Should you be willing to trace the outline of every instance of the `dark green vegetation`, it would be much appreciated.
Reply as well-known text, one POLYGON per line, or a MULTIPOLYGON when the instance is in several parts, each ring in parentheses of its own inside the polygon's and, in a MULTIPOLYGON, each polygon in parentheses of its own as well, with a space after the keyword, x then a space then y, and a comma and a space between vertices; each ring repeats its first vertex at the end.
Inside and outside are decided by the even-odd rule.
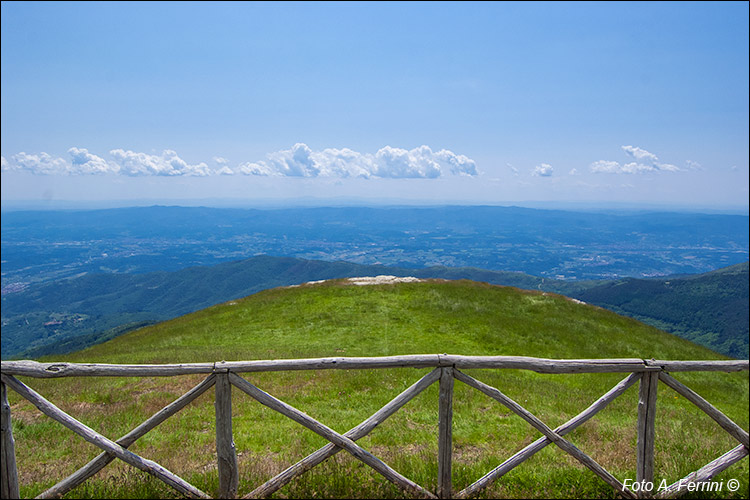
MULTIPOLYGON (((54 361, 125 363, 162 363, 287 358, 442 353, 473 355, 520 355, 555 358, 599 358, 722 359, 712 351, 612 312, 551 294, 465 281, 454 281, 359 287, 337 282, 268 290, 129 333, 77 353, 48 359, 54 361)), ((428 371, 424 369, 250 373, 247 380, 342 433, 358 424, 428 371)), ((50 400, 108 437, 119 437, 197 383, 202 377, 134 378, 22 379, 50 400)), ((456 381, 454 400, 454 487, 463 488, 540 436, 537 431, 494 401, 456 381)), ((323 439, 233 390, 234 438, 239 456, 240 496, 325 443, 323 439)), ((33 406, 10 393, 22 496, 33 497, 98 454, 98 450, 40 414, 33 406)), ((661 384, 657 406, 655 471, 657 480, 676 481, 736 446, 736 442, 699 410, 661 384)), ((213 495, 217 490, 213 396, 209 393, 134 444, 130 449, 161 464, 213 495)), ((358 443, 403 474, 434 491, 437 473, 437 386, 431 387, 358 443)), ((622 374, 543 375, 520 370, 470 370, 469 374, 503 391, 554 428, 581 412, 626 375, 622 374)), ((554 446, 549 446, 491 486, 485 496, 495 498, 614 498, 611 488, 554 446)), ((621 480, 635 477, 637 387, 633 387, 590 421, 569 435, 571 441, 621 480)), ((370 469, 342 453, 276 493, 278 498, 336 497, 341 498, 400 497, 401 493, 370 469)), ((748 427, 748 373, 676 373, 676 378, 691 387, 744 428, 748 427)), ((115 462, 69 497, 102 498, 173 497, 169 489, 115 462)), ((714 498, 748 498, 748 459, 715 478, 717 482, 737 478, 742 486, 736 493, 709 493, 714 498)))
POLYGON ((559 293, 628 315, 711 348, 725 355, 746 359, 748 355, 748 264, 744 263, 704 275, 643 280, 631 279, 612 281, 566 281, 535 277, 527 274, 466 268, 437 267, 413 269, 262 256, 209 267, 195 267, 177 271, 140 274, 93 274, 33 287, 23 291, 5 294, 2 298, 2 358, 33 358, 47 354, 72 352, 108 339, 134 328, 179 316, 221 302, 246 296, 264 289, 315 280, 384 274, 425 278, 464 279, 559 293))
POLYGON ((652 325, 711 348, 723 354, 742 359, 748 359, 748 344, 750 284, 747 262, 696 276, 644 280, 630 279, 608 282, 571 294, 577 298, 638 319, 652 325))

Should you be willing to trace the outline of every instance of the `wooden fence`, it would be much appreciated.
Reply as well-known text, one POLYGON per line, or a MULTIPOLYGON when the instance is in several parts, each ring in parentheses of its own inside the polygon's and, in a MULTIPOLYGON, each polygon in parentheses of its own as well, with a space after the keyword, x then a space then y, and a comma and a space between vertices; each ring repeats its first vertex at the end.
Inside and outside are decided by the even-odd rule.
POLYGON ((207 494, 158 464, 128 451, 130 445, 212 387, 215 391, 216 443, 220 498, 235 498, 238 490, 239 472, 232 431, 231 386, 331 441, 326 445, 253 490, 243 498, 267 497, 292 480, 343 449, 415 497, 440 498, 465 498, 473 496, 549 444, 554 443, 614 488, 621 497, 632 498, 650 496, 648 491, 632 491, 589 456, 563 437, 591 418, 635 383, 639 381, 636 482, 653 482, 654 472, 654 426, 658 381, 662 382, 703 410, 740 444, 735 448, 657 494, 658 499, 676 497, 688 490, 681 485, 711 481, 714 476, 748 455, 748 432, 668 373, 691 371, 748 371, 748 361, 667 361, 632 359, 596 359, 578 360, 496 356, 464 356, 443 354, 356 358, 332 358, 151 365, 130 365, 47 363, 28 361, 2 361, 2 498, 19 498, 19 491, 10 410, 6 390, 10 387, 44 413, 104 451, 78 471, 41 494, 36 498, 57 498, 80 484, 117 458, 156 477, 186 496, 193 498, 210 498, 207 494), (340 369, 381 369, 398 367, 435 368, 360 424, 342 435, 284 402, 266 393, 241 377, 239 373, 274 371, 340 369), (196 373, 208 375, 203 381, 118 440, 112 441, 65 413, 15 377, 22 376, 38 378, 118 376, 129 377, 177 376, 196 373), (458 380, 496 400, 521 417, 543 435, 463 490, 454 492, 451 479, 453 394, 454 380, 458 380), (434 382, 439 383, 438 460, 437 491, 432 492, 405 477, 355 443, 434 382), (553 430, 530 412, 498 390, 464 373, 464 369, 520 369, 551 374, 591 373, 623 373, 627 376, 580 414, 553 430))

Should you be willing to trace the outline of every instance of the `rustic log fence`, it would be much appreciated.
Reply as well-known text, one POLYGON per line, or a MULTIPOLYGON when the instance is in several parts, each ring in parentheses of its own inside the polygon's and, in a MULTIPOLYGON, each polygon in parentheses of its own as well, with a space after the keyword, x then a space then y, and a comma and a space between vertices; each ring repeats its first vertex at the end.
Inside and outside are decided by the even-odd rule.
POLYGON ((563 437, 592 417, 638 381, 639 385, 636 482, 654 482, 654 426, 658 383, 662 382, 705 412, 740 444, 735 448, 657 494, 657 498, 674 498, 686 492, 683 484, 706 482, 749 454, 748 433, 699 395, 671 376, 668 372, 703 371, 735 372, 749 370, 748 360, 710 361, 666 361, 635 359, 600 359, 578 360, 501 356, 464 356, 443 354, 356 358, 332 358, 151 365, 131 365, 48 363, 29 361, 2 361, 2 498, 20 498, 10 411, 6 391, 8 386, 40 410, 104 452, 73 474, 41 494, 36 498, 58 498, 95 474, 116 458, 152 475, 190 498, 211 498, 207 494, 158 464, 128 451, 130 445, 211 388, 215 388, 216 442, 220 498, 236 498, 239 485, 238 461, 233 439, 231 400, 233 387, 327 439, 329 443, 250 492, 243 498, 261 498, 269 496, 292 480, 340 451, 345 450, 415 497, 438 498, 468 498, 478 493, 552 442, 572 456, 626 498, 637 498, 652 495, 647 491, 632 491, 599 464, 563 437), (237 374, 255 372, 336 369, 382 369, 404 367, 433 369, 366 420, 344 434, 340 434, 297 409, 259 389, 237 374), (208 374, 203 381, 116 441, 112 441, 68 415, 15 377, 22 376, 35 378, 121 376, 134 377, 187 375, 208 374), (454 491, 451 478, 453 395, 454 380, 458 380, 494 399, 521 417, 543 435, 461 491, 454 491), (436 381, 439 385, 438 418, 438 467, 437 490, 432 492, 408 479, 355 443, 436 381), (530 412, 498 390, 466 374, 460 370, 479 369, 521 369, 550 374, 593 373, 627 373, 626 377, 581 413, 553 430, 530 412))

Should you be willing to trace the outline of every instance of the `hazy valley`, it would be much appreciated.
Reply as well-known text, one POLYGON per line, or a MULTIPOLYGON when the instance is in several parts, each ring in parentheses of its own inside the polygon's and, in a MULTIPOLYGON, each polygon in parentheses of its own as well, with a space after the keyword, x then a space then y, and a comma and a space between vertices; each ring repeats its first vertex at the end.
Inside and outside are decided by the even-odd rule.
POLYGON ((6 212, 2 219, 2 299, 3 357, 68 352, 111 338, 129 330, 263 290, 315 280, 379 274, 473 280, 509 286, 560 293, 631 316, 734 357, 748 357, 748 220, 747 216, 663 213, 619 214, 571 212, 499 207, 384 208, 326 208, 267 210, 149 207, 90 211, 42 212, 6 212))
POLYGON ((419 268, 438 265, 521 272, 541 277, 574 280, 644 277, 702 273, 748 260, 748 215, 736 215, 644 212, 576 212, 492 206, 366 208, 362 207, 280 209, 271 210, 188 207, 146 207, 83 211, 35 211, 2 213, 2 286, 5 293, 28 285, 92 272, 133 273, 175 270, 197 265, 209 265, 261 255, 285 256, 308 259, 419 268))

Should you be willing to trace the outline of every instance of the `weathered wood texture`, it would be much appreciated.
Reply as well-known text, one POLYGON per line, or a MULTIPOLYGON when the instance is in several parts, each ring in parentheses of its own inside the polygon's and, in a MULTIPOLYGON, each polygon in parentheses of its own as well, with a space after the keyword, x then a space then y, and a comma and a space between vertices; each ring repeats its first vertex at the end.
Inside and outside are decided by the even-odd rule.
POLYGON ((264 392, 236 374, 230 372, 229 377, 233 385, 234 385, 264 405, 284 415, 339 446, 398 486, 418 497, 437 498, 432 493, 402 475, 394 470, 379 459, 360 447, 351 439, 340 434, 297 409, 264 392))
MULTIPOLYGON (((478 480, 454 496, 458 498, 467 498, 475 495, 489 486, 498 479, 548 445, 552 443, 551 439, 545 436, 536 440, 478 480)), ((624 379, 585 410, 569 421, 554 430, 559 436, 563 436, 571 432, 594 416, 612 402, 640 379, 643 374, 633 373, 624 379)))
POLYGON ((698 406, 742 444, 666 490, 658 496, 678 496, 684 492, 683 483, 707 481, 748 454, 748 433, 693 391, 670 376, 664 371, 740 371, 749 369, 748 360, 712 361, 672 361, 629 359, 562 360, 513 356, 463 356, 443 354, 380 357, 268 360, 160 365, 129 365, 50 363, 30 361, 4 361, 0 364, 3 386, 2 497, 19 497, 10 423, 10 409, 7 403, 5 383, 44 412, 105 452, 72 475, 41 494, 39 498, 54 498, 62 495, 94 474, 116 458, 147 472, 189 497, 208 498, 206 494, 159 465, 125 450, 131 444, 216 384, 216 436, 221 498, 231 498, 237 495, 239 474, 232 435, 231 410, 231 384, 255 399, 326 438, 331 442, 254 490, 244 498, 268 496, 296 477, 343 449, 414 496, 436 498, 433 494, 397 472, 355 443, 431 384, 440 379, 438 437, 438 497, 466 498, 476 494, 552 442, 577 459, 625 497, 636 498, 633 493, 591 458, 562 437, 588 420, 639 380, 637 480, 653 480, 654 426, 657 386, 660 380, 698 406), (401 367, 435 369, 359 425, 342 435, 300 411, 258 389, 235 373, 299 370, 396 368, 401 367), (197 373, 209 374, 205 380, 114 443, 66 414, 14 377, 18 375, 40 378, 79 376, 176 376, 197 373), (451 478, 452 399, 454 377, 497 400, 527 421, 544 435, 462 491, 453 494, 451 478), (600 373, 631 372, 628 376, 576 417, 554 430, 498 390, 459 371, 469 369, 523 369, 543 373, 600 373))
POLYGON ((442 498, 452 498, 452 435, 454 370, 450 367, 441 368, 441 373, 439 386, 438 449, 438 484, 437 497, 442 498))
POLYGON ((517 356, 472 356, 450 355, 440 355, 441 366, 452 366, 458 369, 524 369, 542 373, 595 373, 648 371, 658 369, 647 366, 642 359, 633 358, 629 359, 552 359, 517 356))
MULTIPOLYGON (((343 435, 355 441, 367 435, 381 423, 440 378, 440 369, 436 368, 403 392, 370 417, 343 435)), ((254 490, 243 498, 264 498, 272 494, 293 479, 342 450, 343 449, 333 443, 329 443, 279 474, 254 490)))
POLYGON ((26 386, 14 377, 2 374, 2 381, 23 397, 33 403, 41 412, 60 423, 94 445, 114 455, 118 458, 133 466, 158 478, 184 495, 193 498, 210 498, 209 496, 155 462, 143 458, 131 452, 68 415, 34 391, 26 386))
POLYGON ((0 498, 6 499, 15 499, 20 498, 18 478, 15 454, 15 445, 12 432, 11 411, 7 396, 7 389, 6 385, 3 381, 0 385, 1 421, 1 428, 2 434, 0 444, 2 448, 0 451, 0 498))
POLYGON ((659 373, 659 379, 668 386, 690 401, 712 418, 726 431, 743 445, 747 448, 750 448, 748 433, 719 410, 709 403, 703 398, 692 390, 677 380, 666 373, 659 373))
POLYGON ((41 363, 29 360, 0 362, 0 370, 7 375, 49 378, 72 376, 169 376, 202 373, 208 374, 228 370, 236 373, 249 372, 301 370, 387 368, 406 367, 420 368, 431 367, 454 367, 460 369, 486 368, 503 369, 525 369, 543 373, 589 373, 659 371, 722 371, 727 372, 748 370, 748 360, 706 361, 646 361, 639 359, 551 359, 516 356, 466 356, 442 354, 412 355, 376 357, 344 357, 328 358, 248 361, 146 365, 87 364, 77 363, 41 363))
POLYGON ((171 376, 198 373, 211 374, 214 370, 214 363, 177 364, 149 365, 128 364, 124 365, 106 364, 64 363, 42 363, 34 361, 24 360, 20 361, 4 361, 0 362, 2 374, 40 378, 79 377, 91 376, 95 377, 106 376, 171 376))
POLYGON ((564 451, 571 455, 618 491, 622 495, 628 498, 637 498, 623 484, 590 457, 554 431, 523 407, 497 389, 475 379, 456 370, 454 374, 457 379, 493 398, 521 417, 564 451))
POLYGON ((750 368, 750 364, 749 360, 735 360, 703 361, 699 360, 693 361, 675 361, 655 360, 644 360, 648 366, 657 367, 664 371, 671 372, 696 371, 716 371, 727 372, 748 371, 750 368))
POLYGON ((232 431, 232 412, 231 385, 228 379, 228 374, 216 374, 215 397, 216 435, 216 444, 219 480, 219 498, 236 498, 239 480, 239 474, 236 451, 232 431))
POLYGON ((688 484, 705 482, 709 481, 718 474, 739 461, 748 455, 748 450, 744 445, 740 445, 698 470, 669 486, 657 494, 655 498, 673 498, 681 496, 689 491, 688 484))
MULTIPOLYGON (((210 375, 185 394, 165 407, 131 431, 115 442, 124 448, 127 448, 148 432, 182 409, 214 385, 215 381, 215 375, 210 375)), ((107 465, 116 458, 113 454, 104 452, 73 474, 36 497, 41 499, 58 498, 85 481, 107 465)))
MULTIPOLYGON (((652 483, 654 475, 654 455, 655 421, 658 380, 658 373, 644 373, 640 383, 638 409, 637 434, 637 451, 636 482, 643 482, 652 483)), ((643 494, 649 494, 645 490, 643 494)))
POLYGON ((206 363, 196 363, 149 365, 84 364, 80 363, 41 363, 34 361, 1 361, 2 373, 18 376, 26 376, 38 378, 54 378, 72 376, 170 376, 200 373, 211 373, 231 371, 235 373, 302 370, 386 368, 407 367, 440 367, 439 355, 418 355, 350 358, 344 357, 328 358, 265 360, 206 363))
POLYGON ((415 368, 432 368, 440 366, 440 356, 435 354, 419 355, 388 356, 378 357, 340 357, 328 358, 267 360, 226 362, 221 365, 235 373, 277 371, 305 370, 344 369, 370 369, 410 367, 415 368))

